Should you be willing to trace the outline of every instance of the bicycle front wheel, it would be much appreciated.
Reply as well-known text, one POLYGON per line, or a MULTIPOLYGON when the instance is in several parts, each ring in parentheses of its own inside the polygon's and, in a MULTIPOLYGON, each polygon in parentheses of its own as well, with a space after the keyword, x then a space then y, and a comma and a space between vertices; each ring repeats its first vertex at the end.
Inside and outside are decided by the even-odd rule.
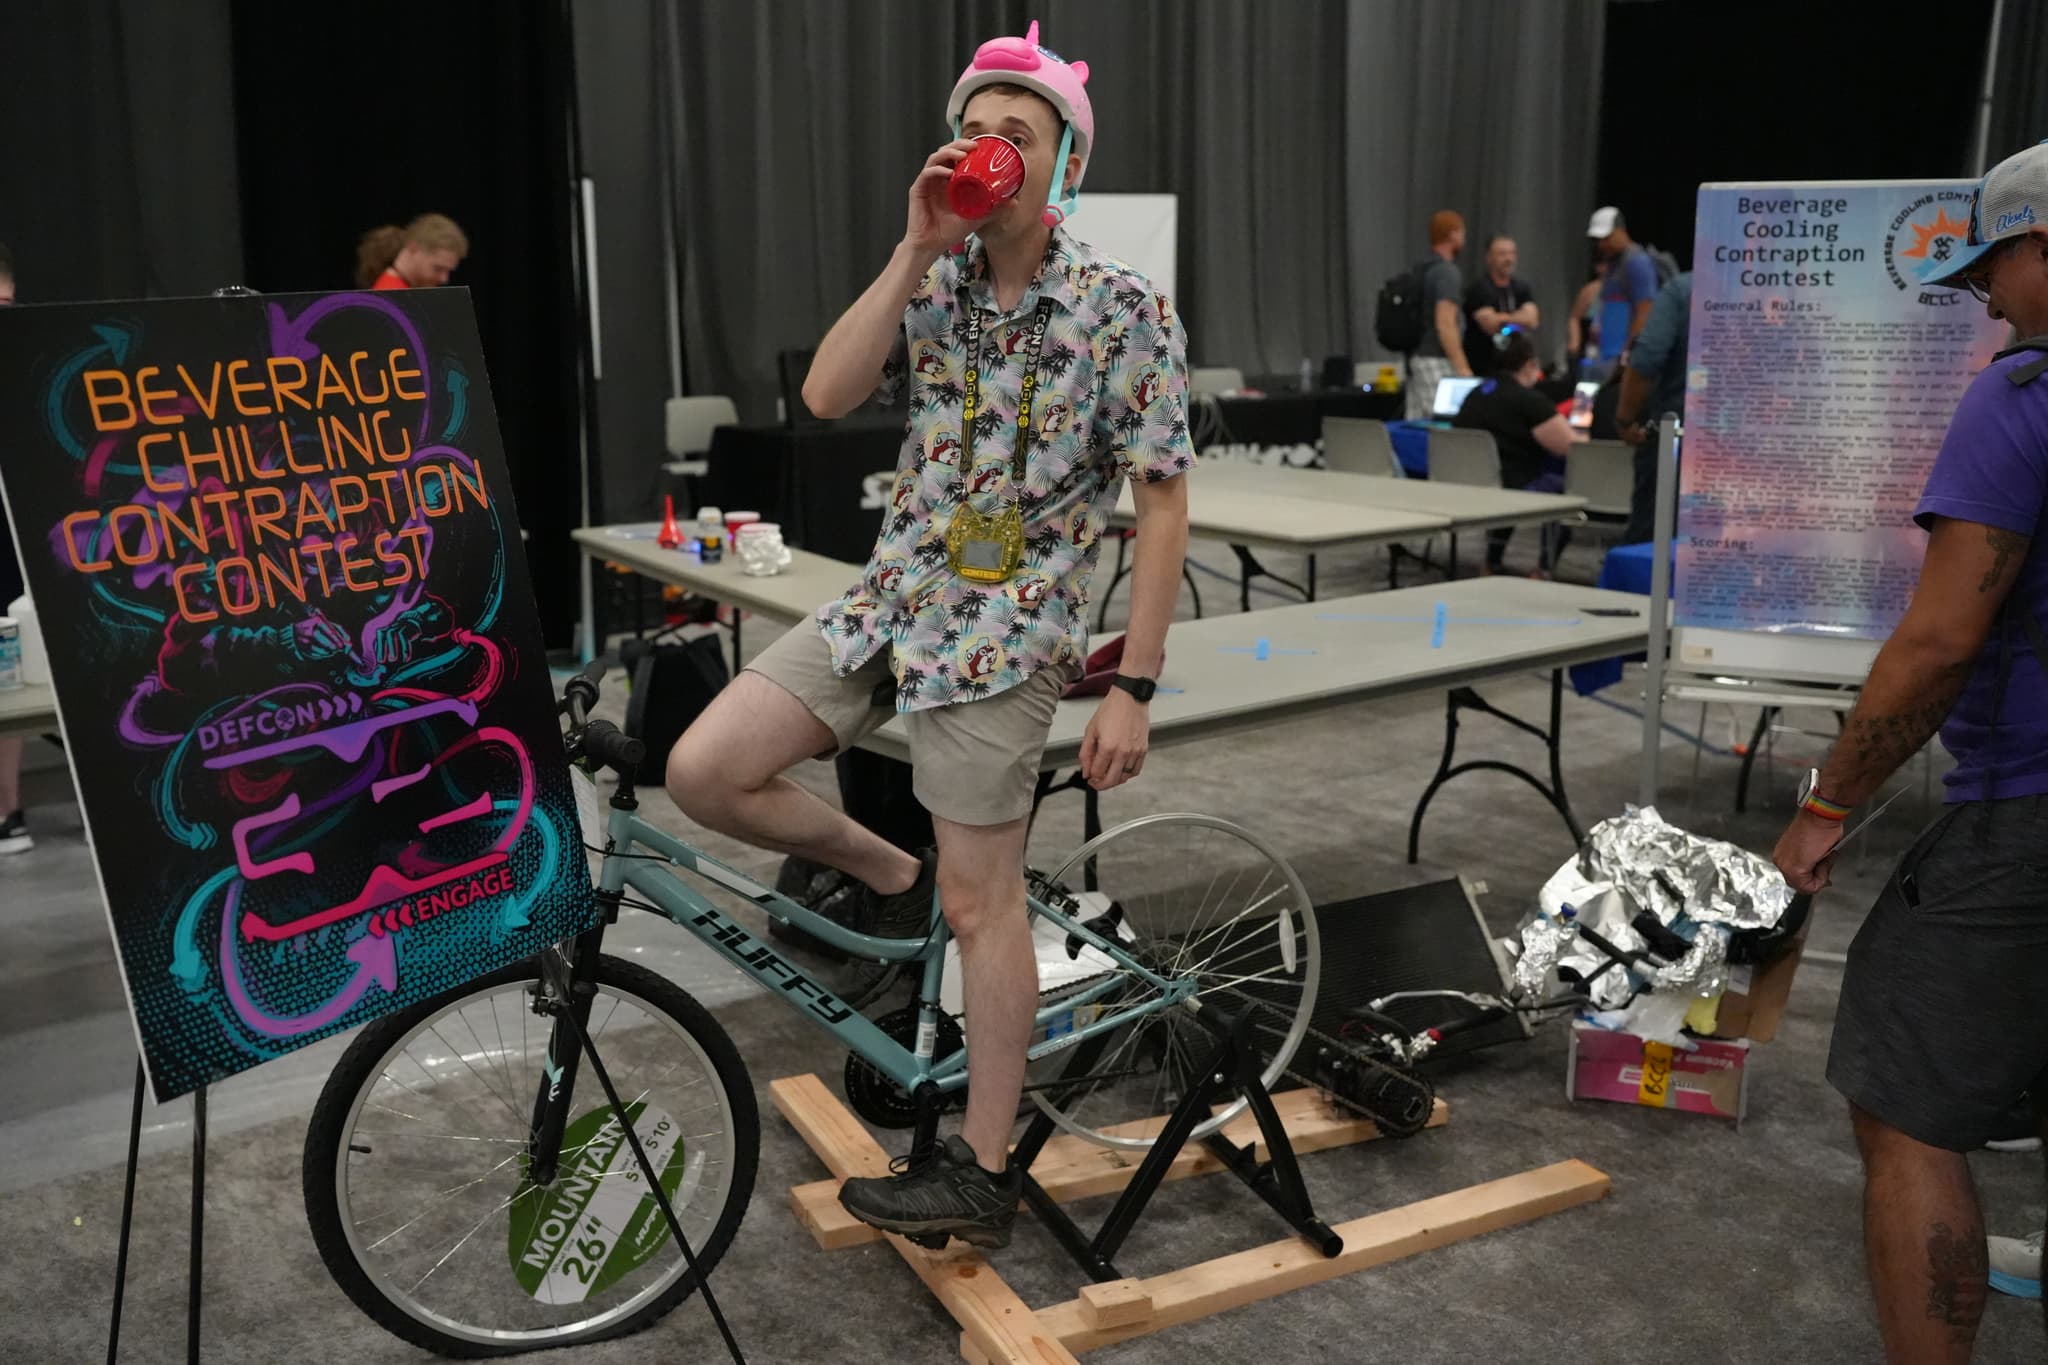
MULTIPOLYGON (((1268 842, 1228 820, 1196 814, 1171 813, 1142 817, 1106 831, 1073 853, 1039 890, 1066 903, 1066 912, 1119 942, 1132 960, 1154 975, 1192 988, 1192 999, 1245 1019, 1260 1075, 1269 1088, 1280 1082, 1311 1022, 1320 976, 1320 950, 1313 905, 1294 871, 1268 842)), ((1041 1006, 1075 998, 1075 1009, 1053 1014, 1032 1039, 1043 1055, 1031 1065, 1032 1098, 1061 1129, 1105 1146, 1148 1149, 1217 1041, 1186 1007, 1145 1010, 1163 996, 1145 977, 1098 951, 1076 946, 1058 966, 1059 982, 1041 968, 1041 1006), (1129 1022, 1106 1029, 1091 1061, 1083 1049, 1042 1051, 1063 1035, 1122 1017, 1129 1022), (1063 1086, 1054 1083, 1078 1075, 1092 1078, 1063 1086)), ((1246 1107, 1241 1096, 1194 1129, 1196 1139, 1216 1131, 1246 1107)))
MULTIPOLYGON (((548 1053, 552 1017, 534 1010, 540 975, 526 963, 368 1027, 331 1074, 310 1124, 303 1165, 304 1199, 316 1244, 336 1282, 371 1319, 409 1342, 450 1357, 496 1356, 626 1335, 654 1323, 697 1286, 587 1060, 574 1083, 556 1174, 544 1185, 529 1178, 531 1130, 538 1098, 551 1084, 548 1053)), ((657 974, 611 957, 598 958, 588 1028, 703 1272, 708 1274, 731 1240, 750 1198, 758 1155, 758 1116, 748 1076, 728 1036, 698 1002, 657 974)))

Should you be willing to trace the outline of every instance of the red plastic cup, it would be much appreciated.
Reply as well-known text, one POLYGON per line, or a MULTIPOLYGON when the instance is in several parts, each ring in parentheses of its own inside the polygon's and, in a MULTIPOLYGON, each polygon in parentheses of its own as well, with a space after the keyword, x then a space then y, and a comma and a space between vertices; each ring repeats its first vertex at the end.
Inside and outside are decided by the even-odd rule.
POLYGON ((975 148, 955 168, 948 184, 948 200, 955 213, 969 220, 985 218, 1018 193, 1024 182, 1025 166, 1022 154, 1015 144, 998 135, 984 134, 975 138, 975 148))

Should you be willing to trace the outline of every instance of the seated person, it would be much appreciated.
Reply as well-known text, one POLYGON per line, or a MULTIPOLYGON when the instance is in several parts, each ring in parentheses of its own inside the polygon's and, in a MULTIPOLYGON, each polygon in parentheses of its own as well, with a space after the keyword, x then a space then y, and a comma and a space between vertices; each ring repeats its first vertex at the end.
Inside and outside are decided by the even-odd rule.
MULTIPOLYGON (((1570 428, 1563 414, 1534 387, 1544 377, 1533 334, 1524 328, 1504 330, 1496 340, 1498 362, 1494 376, 1475 387, 1451 422, 1454 428, 1483 430, 1492 435, 1499 453, 1503 488, 1547 492, 1563 491, 1563 459, 1571 444, 1570 428)), ((1512 527, 1488 531, 1487 573, 1500 572, 1512 527)))

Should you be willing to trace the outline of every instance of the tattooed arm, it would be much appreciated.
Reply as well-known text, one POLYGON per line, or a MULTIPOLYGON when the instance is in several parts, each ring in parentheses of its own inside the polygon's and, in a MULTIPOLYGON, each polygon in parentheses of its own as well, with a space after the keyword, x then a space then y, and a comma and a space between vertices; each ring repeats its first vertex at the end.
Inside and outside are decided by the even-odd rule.
MULTIPOLYGON (((1902 621, 1880 651, 1851 714, 1820 775, 1818 791, 1829 800, 1851 806, 1863 804, 1936 733, 1962 691, 1982 647, 1996 627, 2000 611, 2031 545, 2029 536, 1979 523, 1936 517, 1915 594, 1902 621)), ((1776 861, 1796 891, 1814 891, 1825 885, 1832 847, 1842 832, 1840 825, 1800 811, 1777 844, 1776 861)))

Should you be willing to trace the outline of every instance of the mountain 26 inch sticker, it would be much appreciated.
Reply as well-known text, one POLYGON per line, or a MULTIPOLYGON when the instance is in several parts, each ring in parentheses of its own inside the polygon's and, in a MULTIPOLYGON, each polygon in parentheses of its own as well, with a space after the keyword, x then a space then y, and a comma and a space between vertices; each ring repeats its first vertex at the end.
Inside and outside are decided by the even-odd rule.
MULTIPOLYGON (((560 1173, 550 1187, 529 1187, 514 1198, 507 1248, 516 1280, 529 1295, 547 1304, 575 1304, 614 1284, 653 1257, 671 1239, 668 1224, 644 1180, 617 1116, 607 1107, 592 1110, 568 1125, 563 1135, 560 1173)), ((660 1108, 637 1102, 626 1107, 650 1163, 678 1213, 685 1207, 702 1163, 691 1161, 675 1120, 660 1108)))

